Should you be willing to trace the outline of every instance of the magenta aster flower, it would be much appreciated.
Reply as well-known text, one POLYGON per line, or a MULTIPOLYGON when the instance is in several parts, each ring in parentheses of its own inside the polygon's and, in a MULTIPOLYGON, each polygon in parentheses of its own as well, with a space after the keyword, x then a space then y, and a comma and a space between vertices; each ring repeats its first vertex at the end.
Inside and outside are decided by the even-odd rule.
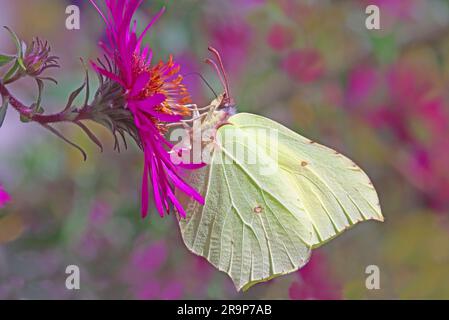
POLYGON ((10 197, 8 193, 4 190, 2 186, 0 184, 0 208, 4 207, 5 204, 10 201, 10 197))
POLYGON ((184 78, 179 74, 180 66, 174 62, 171 56, 168 61, 152 65, 152 51, 150 47, 142 44, 145 35, 151 27, 163 13, 164 8, 151 21, 139 36, 136 31, 136 21, 132 18, 143 0, 105 0, 107 10, 103 11, 99 8, 94 0, 90 0, 103 18, 107 27, 106 34, 108 41, 100 44, 106 54, 115 64, 117 72, 112 72, 103 66, 91 63, 97 72, 119 83, 125 91, 127 107, 133 113, 135 124, 139 132, 141 143, 144 153, 144 170, 142 188, 142 214, 144 218, 147 214, 149 193, 148 178, 152 181, 155 204, 161 216, 169 212, 172 203, 181 216, 185 217, 185 212, 174 193, 175 188, 179 189, 202 204, 204 200, 202 196, 182 179, 179 173, 181 166, 192 170, 196 166, 184 165, 176 165, 171 161, 169 151, 174 146, 163 137, 167 131, 167 124, 179 121, 183 118, 191 114, 189 94, 182 82, 184 78))

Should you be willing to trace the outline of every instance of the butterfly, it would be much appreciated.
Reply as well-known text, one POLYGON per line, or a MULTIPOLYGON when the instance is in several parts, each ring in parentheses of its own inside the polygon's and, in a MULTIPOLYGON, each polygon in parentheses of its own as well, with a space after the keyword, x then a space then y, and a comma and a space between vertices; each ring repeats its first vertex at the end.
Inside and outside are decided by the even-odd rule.
POLYGON ((202 150, 209 146, 206 164, 200 169, 186 172, 185 181, 195 187, 205 198, 204 206, 180 193, 176 194, 186 211, 186 218, 178 218, 183 241, 190 251, 205 258, 213 265, 230 276, 237 290, 246 290, 254 285, 297 270, 308 262, 312 249, 319 247, 359 222, 370 220, 383 221, 378 195, 368 176, 354 162, 338 152, 302 136, 275 121, 258 115, 246 113, 236 113, 236 105, 231 96, 226 74, 221 57, 217 50, 209 48, 218 61, 207 60, 216 70, 226 91, 205 108, 208 112, 196 114, 197 126, 202 131, 213 130, 206 142, 202 141, 202 150))

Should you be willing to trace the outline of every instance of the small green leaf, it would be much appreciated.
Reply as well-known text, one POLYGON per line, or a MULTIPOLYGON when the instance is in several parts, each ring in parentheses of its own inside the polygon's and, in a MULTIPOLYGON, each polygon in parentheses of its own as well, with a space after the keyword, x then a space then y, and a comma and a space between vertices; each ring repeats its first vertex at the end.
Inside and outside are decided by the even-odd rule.
POLYGON ((73 91, 69 97, 67 104, 63 112, 67 112, 67 111, 71 110, 72 107, 75 100, 82 91, 86 86, 86 82, 84 82, 79 88, 73 91))
POLYGON ((9 32, 16 46, 17 54, 17 60, 18 66, 20 66, 23 70, 27 70, 24 64, 23 59, 27 47, 25 43, 26 42, 21 41, 15 32, 10 29, 9 27, 5 26, 4 28, 9 32))
POLYGON ((16 46, 17 54, 19 58, 22 58, 24 54, 23 47, 23 43, 19 38, 16 33, 6 26, 3 27, 10 33, 10 34, 16 46))
POLYGON ((44 86, 44 82, 40 79, 36 78, 36 80, 38 87, 38 97, 36 102, 34 105, 34 110, 35 112, 39 110, 41 105, 42 98, 42 94, 44 86))
POLYGON ((26 70, 26 67, 25 66, 22 58, 18 58, 17 61, 20 67, 24 70, 26 70))
POLYGON ((4 120, 5 119, 8 106, 9 102, 9 98, 7 98, 3 97, 3 101, 0 110, 0 127, 2 127, 4 120))
POLYGON ((19 64, 16 58, 16 62, 14 64, 6 74, 3 79, 3 82, 6 83, 14 77, 16 73, 19 68, 19 64))
POLYGON ((1 67, 9 63, 15 59, 15 57, 13 56, 6 55, 0 54, 0 67, 1 67))

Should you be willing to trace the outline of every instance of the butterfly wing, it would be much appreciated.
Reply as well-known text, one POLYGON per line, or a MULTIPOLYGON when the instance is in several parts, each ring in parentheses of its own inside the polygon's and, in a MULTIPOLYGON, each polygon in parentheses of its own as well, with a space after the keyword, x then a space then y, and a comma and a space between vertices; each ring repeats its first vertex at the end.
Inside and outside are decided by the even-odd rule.
POLYGON ((187 217, 179 221, 183 239, 187 247, 194 253, 204 257, 218 269, 227 273, 232 279, 237 289, 245 289, 258 282, 267 280, 276 276, 292 272, 303 266, 309 259, 313 232, 311 223, 305 213, 299 210, 297 197, 292 193, 288 196, 282 190, 288 181, 286 176, 275 179, 259 174, 258 165, 245 163, 237 158, 232 151, 233 147, 239 144, 244 145, 245 153, 271 161, 262 148, 255 149, 252 144, 247 143, 253 138, 236 126, 226 126, 221 128, 217 134, 218 145, 212 156, 211 164, 201 169, 189 172, 186 181, 197 188, 205 196, 206 202, 204 207, 179 193, 180 199, 186 209, 187 217), (224 139, 231 132, 233 139, 224 139))
POLYGON ((367 175, 354 162, 338 152, 304 137, 274 121, 260 116, 246 113, 241 113, 231 118, 229 121, 244 131, 259 129, 268 129, 277 131, 278 151, 278 161, 281 172, 286 172, 290 178, 289 188, 296 189, 305 211, 312 221, 314 228, 314 236, 313 245, 318 246, 339 234, 346 229, 359 222, 370 219, 383 221, 379 200, 375 188, 367 175))
POLYGON ((238 114, 229 119, 230 125, 224 126, 217 131, 216 145, 212 154, 211 164, 201 169, 189 172, 186 181, 197 188, 205 197, 206 203, 202 206, 181 194, 180 199, 187 211, 187 217, 179 222, 184 242, 191 251, 205 258, 220 270, 229 274, 238 290, 246 289, 255 284, 299 269, 309 260, 311 247, 319 245, 342 232, 346 228, 360 221, 370 219, 382 219, 376 193, 367 176, 347 158, 326 147, 316 144, 271 120, 251 114, 238 114))

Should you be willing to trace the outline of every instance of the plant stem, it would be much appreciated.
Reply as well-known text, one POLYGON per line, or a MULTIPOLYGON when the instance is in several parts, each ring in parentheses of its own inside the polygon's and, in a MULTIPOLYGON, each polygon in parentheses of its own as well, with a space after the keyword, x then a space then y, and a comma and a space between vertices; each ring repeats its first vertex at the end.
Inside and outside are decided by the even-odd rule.
POLYGON ((13 96, 11 94, 4 84, 0 82, 0 95, 5 99, 9 99, 9 104, 22 116, 32 121, 36 122, 40 124, 49 124, 61 122, 73 122, 85 120, 89 119, 89 114, 82 110, 78 113, 74 113, 62 112, 54 114, 47 115, 37 114, 29 107, 25 105, 18 100, 13 96))

